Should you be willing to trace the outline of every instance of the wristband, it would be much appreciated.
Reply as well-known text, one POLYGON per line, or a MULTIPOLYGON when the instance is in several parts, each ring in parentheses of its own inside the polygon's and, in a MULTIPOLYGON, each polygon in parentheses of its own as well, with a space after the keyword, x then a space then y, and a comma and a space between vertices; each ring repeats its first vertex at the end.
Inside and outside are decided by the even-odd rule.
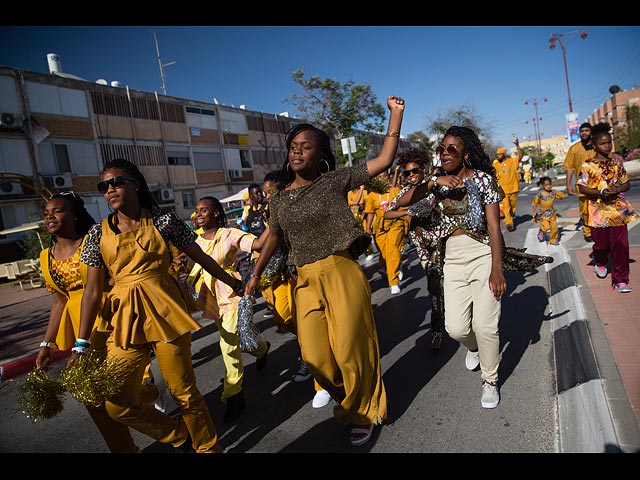
POLYGON ((73 354, 74 353, 78 355, 81 355, 85 353, 87 349, 87 347, 83 347, 75 345, 71 350, 73 354))
POLYGON ((400 137, 400 133, 398 132, 389 132, 385 134, 387 135, 385 136, 389 137, 398 138, 400 137))
POLYGON ((58 348, 57 344, 54 342, 50 342, 44 341, 40 343, 39 347, 43 347, 51 349, 54 348, 58 348))
POLYGON ((75 342, 75 345, 78 346, 83 346, 87 347, 91 345, 91 342, 87 340, 79 338, 77 338, 75 342))
POLYGON ((248 277, 249 279, 252 278, 259 278, 259 275, 256 275, 256 274, 252 272, 248 277))

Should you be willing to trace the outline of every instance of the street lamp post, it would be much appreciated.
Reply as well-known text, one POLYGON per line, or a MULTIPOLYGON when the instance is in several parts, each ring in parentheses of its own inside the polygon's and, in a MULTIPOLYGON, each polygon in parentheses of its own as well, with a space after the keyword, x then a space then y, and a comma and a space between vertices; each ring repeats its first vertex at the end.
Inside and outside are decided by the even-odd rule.
POLYGON ((549 100, 545 97, 541 99, 536 98, 534 99, 529 99, 525 100, 524 104, 527 105, 531 102, 534 107, 535 111, 535 117, 533 118, 534 124, 534 130, 536 138, 536 142, 538 158, 540 159, 542 155, 541 142, 541 138, 542 134, 540 128, 539 121, 543 120, 538 115, 538 102, 541 101, 546 102, 549 100))
POLYGON ((569 81, 566 58, 566 48, 570 39, 578 34, 584 40, 588 35, 583 29, 560 34, 552 33, 549 39, 549 48, 554 50, 556 46, 556 42, 560 45, 563 57, 564 66, 566 82, 568 94, 569 112, 573 112, 569 81))

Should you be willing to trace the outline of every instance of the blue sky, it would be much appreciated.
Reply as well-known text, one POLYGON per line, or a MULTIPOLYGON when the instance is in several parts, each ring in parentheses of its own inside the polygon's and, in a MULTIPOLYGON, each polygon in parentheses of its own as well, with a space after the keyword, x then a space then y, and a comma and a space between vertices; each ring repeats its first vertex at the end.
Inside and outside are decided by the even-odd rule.
POLYGON ((609 97, 609 87, 615 84, 626 90, 640 86, 640 27, 634 26, 349 26, 42 26, 0 26, 0 65, 48 73, 47 53, 59 53, 63 71, 94 82, 98 79, 116 80, 132 89, 163 93, 153 33, 157 34, 162 63, 177 62, 164 68, 167 95, 212 102, 214 97, 222 104, 271 113, 295 112, 295 108, 283 100, 301 91, 291 78, 292 72, 300 67, 306 75, 371 85, 381 104, 389 94, 405 97, 407 104, 402 135, 424 129, 429 120, 450 108, 471 105, 492 129, 496 143, 511 147, 511 133, 534 138, 534 109, 531 100, 537 99, 541 131, 544 137, 566 133, 564 116, 569 110, 562 49, 549 50, 549 38, 552 33, 566 34, 583 28, 589 35, 585 40, 576 35, 564 40, 573 108, 581 122, 609 97))

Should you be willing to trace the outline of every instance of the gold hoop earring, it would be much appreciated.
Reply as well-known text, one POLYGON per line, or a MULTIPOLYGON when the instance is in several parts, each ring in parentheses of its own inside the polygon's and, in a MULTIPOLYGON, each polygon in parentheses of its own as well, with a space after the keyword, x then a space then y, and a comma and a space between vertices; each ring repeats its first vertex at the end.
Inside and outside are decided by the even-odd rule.
POLYGON ((321 175, 322 175, 329 172, 330 170, 330 166, 327 160, 326 159, 322 159, 320 163, 319 161, 318 168, 321 175), (325 172, 322 171, 321 167, 320 167, 323 162, 326 164, 326 168, 327 168, 325 172))

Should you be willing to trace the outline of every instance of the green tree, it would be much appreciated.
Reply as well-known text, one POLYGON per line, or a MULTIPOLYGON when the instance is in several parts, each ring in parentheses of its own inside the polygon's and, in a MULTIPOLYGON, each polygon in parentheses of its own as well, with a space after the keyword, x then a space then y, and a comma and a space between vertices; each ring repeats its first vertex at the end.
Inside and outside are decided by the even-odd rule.
POLYGON ((436 146, 434 141, 423 131, 416 131, 406 136, 407 140, 416 144, 421 148, 429 152, 434 150, 436 146))
POLYGON ((407 138, 416 138, 423 147, 432 150, 434 145, 430 140, 428 144, 419 140, 422 138, 430 139, 430 137, 435 136, 441 141, 447 129, 452 125, 465 126, 473 129, 483 144, 488 154, 492 156, 496 149, 495 144, 492 138, 492 129, 477 111, 474 105, 469 102, 458 107, 454 107, 443 111, 439 111, 434 117, 429 118, 424 132, 420 131, 412 133, 407 138))
MULTIPOLYGON (((17 243, 22 248, 27 259, 38 259, 43 246, 46 248, 51 245, 51 236, 43 222, 36 230, 28 230, 17 243)), ((36 222, 42 220, 42 213, 30 212, 29 217, 32 222, 36 222)))
POLYGON ((628 106, 626 112, 626 126, 622 128, 617 133, 617 138, 615 144, 617 151, 621 151, 624 146, 631 150, 636 148, 640 148, 640 108, 638 105, 628 106))
POLYGON ((370 86, 365 84, 357 84, 352 80, 342 83, 332 79, 322 79, 317 76, 305 78, 304 73, 300 68, 292 73, 292 79, 302 88, 303 94, 295 94, 285 100, 297 109, 296 116, 319 126, 325 130, 334 133, 336 137, 340 139, 350 136, 357 130, 381 133, 385 116, 385 108, 378 101, 370 86))

